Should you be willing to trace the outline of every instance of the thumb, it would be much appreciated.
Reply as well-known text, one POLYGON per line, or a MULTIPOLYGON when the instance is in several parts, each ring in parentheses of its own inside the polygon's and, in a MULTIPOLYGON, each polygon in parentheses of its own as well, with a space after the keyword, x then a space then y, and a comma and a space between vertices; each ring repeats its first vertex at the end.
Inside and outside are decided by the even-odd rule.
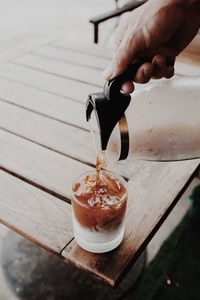
POLYGON ((121 17, 122 19, 119 25, 116 30, 115 35, 114 43, 115 45, 115 52, 116 52, 120 45, 126 32, 128 26, 129 16, 130 12, 126 12, 128 13, 124 13, 122 17, 121 17))
POLYGON ((133 42, 134 39, 131 39, 131 41, 128 41, 127 39, 122 41, 119 47, 114 55, 113 59, 111 63, 106 69, 103 73, 104 78, 108 80, 110 80, 123 73, 132 62, 134 59, 136 55, 137 51, 137 42, 135 41, 133 42))

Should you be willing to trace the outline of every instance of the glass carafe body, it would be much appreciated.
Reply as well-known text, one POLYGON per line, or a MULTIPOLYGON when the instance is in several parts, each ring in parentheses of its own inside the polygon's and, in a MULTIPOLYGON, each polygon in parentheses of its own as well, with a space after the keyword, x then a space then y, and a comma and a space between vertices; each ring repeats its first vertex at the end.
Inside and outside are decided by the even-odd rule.
MULTIPOLYGON (((125 113, 126 117, 129 135, 129 146, 128 159, 142 159, 156 161, 173 161, 200 158, 200 76, 178 76, 170 80, 155 80, 145 85, 137 85, 132 97, 130 104, 125 113)), ((110 137, 106 151, 106 155, 107 161, 117 161, 120 155, 121 145, 119 127, 117 123, 110 137)), ((93 134, 96 146, 100 151, 100 136, 98 128, 92 122, 93 134)))

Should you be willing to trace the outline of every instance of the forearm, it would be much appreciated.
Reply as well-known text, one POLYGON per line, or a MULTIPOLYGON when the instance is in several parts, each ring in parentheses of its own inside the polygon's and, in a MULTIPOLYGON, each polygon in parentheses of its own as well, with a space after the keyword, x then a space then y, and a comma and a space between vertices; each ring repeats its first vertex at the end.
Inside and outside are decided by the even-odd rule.
POLYGON ((152 3, 156 5, 163 6, 177 6, 177 4, 181 8, 194 13, 196 14, 200 14, 200 0, 149 0, 148 2, 149 4, 152 3))
POLYGON ((184 18, 190 19, 191 22, 193 22, 194 26, 199 28, 200 26, 200 0, 150 0, 145 3, 149 6, 149 10, 155 11, 155 10, 159 11, 158 10, 162 11, 166 9, 167 8, 171 11, 177 8, 184 18))

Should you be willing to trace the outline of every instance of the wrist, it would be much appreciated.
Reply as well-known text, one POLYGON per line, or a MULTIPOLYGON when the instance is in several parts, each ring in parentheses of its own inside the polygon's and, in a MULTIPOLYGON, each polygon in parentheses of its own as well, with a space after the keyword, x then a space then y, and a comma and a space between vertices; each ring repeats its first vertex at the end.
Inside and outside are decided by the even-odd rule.
POLYGON ((174 6, 178 5, 184 8, 190 8, 194 6, 200 5, 200 0, 150 0, 147 2, 151 3, 151 2, 159 4, 165 6, 170 5, 174 6))
POLYGON ((181 10, 182 10, 183 14, 185 12, 186 14, 189 13, 199 16, 200 14, 200 0, 151 0, 147 1, 147 5, 148 4, 150 8, 152 5, 157 7, 157 8, 161 7, 160 8, 166 7, 177 8, 181 10))

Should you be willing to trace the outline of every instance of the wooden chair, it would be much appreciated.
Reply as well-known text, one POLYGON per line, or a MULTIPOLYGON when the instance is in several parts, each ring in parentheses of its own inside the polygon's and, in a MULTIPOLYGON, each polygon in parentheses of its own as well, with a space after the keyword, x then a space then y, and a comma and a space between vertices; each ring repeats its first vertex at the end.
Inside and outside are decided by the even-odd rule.
POLYGON ((94 43, 98 43, 99 37, 99 24, 114 17, 120 16, 122 14, 126 12, 131 11, 135 9, 148 1, 146 0, 142 0, 140 1, 130 1, 126 4, 121 7, 117 7, 117 8, 111 11, 100 15, 91 19, 88 21, 94 25, 94 43))

